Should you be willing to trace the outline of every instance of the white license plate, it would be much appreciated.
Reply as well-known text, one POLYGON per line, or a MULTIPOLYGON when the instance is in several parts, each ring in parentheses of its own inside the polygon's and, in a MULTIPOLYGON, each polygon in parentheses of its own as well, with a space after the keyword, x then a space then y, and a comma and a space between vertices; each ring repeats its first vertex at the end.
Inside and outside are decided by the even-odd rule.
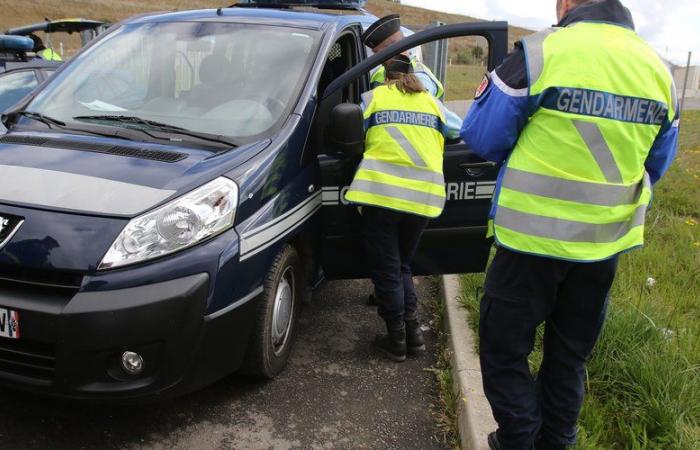
POLYGON ((15 339, 20 339, 19 313, 16 311, 4 308, 0 308, 0 337, 15 339))

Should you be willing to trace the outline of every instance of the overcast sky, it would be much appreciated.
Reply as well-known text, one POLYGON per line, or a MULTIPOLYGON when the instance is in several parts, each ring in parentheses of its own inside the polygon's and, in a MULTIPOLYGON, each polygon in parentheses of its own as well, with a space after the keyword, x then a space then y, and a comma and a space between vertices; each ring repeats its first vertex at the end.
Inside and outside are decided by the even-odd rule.
MULTIPOLYGON (((631 10, 637 26, 638 33, 648 41, 662 55, 676 64, 686 65, 688 51, 693 51, 693 65, 700 65, 700 0, 621 0, 631 10)), ((491 20, 506 20, 512 24, 534 29, 541 29, 556 22, 555 5, 557 0, 402 0, 403 4, 460 14, 491 20)))

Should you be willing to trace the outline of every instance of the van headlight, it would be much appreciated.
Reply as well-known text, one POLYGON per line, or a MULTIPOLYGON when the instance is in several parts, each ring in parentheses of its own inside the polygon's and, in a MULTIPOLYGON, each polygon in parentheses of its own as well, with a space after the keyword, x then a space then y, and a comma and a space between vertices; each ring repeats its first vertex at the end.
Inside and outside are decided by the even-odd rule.
POLYGON ((232 180, 220 177, 156 209, 131 220, 115 240, 100 263, 98 270, 119 267, 144 261, 177 252, 223 232, 233 226, 238 199, 238 187, 232 180))

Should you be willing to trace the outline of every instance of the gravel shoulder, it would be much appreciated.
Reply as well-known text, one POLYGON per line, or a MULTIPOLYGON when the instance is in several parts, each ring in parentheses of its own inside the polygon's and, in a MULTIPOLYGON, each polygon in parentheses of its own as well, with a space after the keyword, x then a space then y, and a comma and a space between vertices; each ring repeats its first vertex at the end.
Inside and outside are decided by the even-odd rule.
MULTIPOLYGON (((433 373, 427 370, 435 366, 435 334, 433 330, 427 332, 428 353, 401 364, 387 362, 369 344, 383 326, 374 309, 364 304, 372 285, 367 281, 328 282, 315 294, 313 302, 305 307, 301 317, 299 331, 289 366, 276 380, 263 383, 235 376, 227 378, 204 390, 170 402, 150 406, 122 407, 79 404, 0 389, 0 440, 3 448, 16 449, 34 448, 71 449, 113 448, 150 449, 217 449, 221 448, 276 449, 302 448, 307 449, 358 448, 389 449, 444 449, 432 410, 438 395, 433 373)), ((437 294, 431 279, 418 279, 418 289, 423 302, 437 294)))

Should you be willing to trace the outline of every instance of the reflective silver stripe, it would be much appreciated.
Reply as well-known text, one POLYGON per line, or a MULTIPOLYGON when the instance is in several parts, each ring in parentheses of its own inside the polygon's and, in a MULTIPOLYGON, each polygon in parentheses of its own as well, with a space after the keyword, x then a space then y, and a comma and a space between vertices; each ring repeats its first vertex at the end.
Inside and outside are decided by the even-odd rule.
POLYGON ((362 100, 365 106, 365 107, 369 107, 372 101, 374 96, 374 92, 372 91, 367 91, 361 95, 362 100))
POLYGON ((160 203, 175 193, 175 190, 164 190, 151 187, 84 175, 37 168, 5 165, 0 165, 0 200, 12 203, 21 203, 52 208, 58 208, 90 213, 132 216, 147 210, 160 203))
POLYGON ((268 222, 261 225, 251 230, 241 233, 240 251, 241 255, 241 261, 248 259, 266 249, 286 236, 312 216, 320 209, 322 203, 321 196, 321 192, 317 192, 306 199, 292 209, 268 222))
MULTIPOLYGON (((676 119, 680 117, 680 111, 677 110, 680 106, 678 100, 678 92, 675 84, 675 80, 673 79, 673 75, 671 75, 671 90, 672 100, 673 104, 668 106, 673 109, 675 113, 674 115, 674 119, 676 119)), ((669 73, 670 75, 670 70, 669 73)))
POLYGON ((384 128, 387 132, 401 147, 404 150, 415 166, 422 167, 427 167, 427 164, 425 163, 420 155, 403 133, 397 128, 393 126, 389 126, 384 128))
POLYGON ((622 177, 611 150, 608 145, 597 124, 592 122, 573 120, 575 126, 591 152, 607 181, 611 183, 622 183, 622 177))
POLYGON ((440 100, 433 97, 432 97, 441 112, 442 116, 441 118, 440 118, 443 123, 446 122, 447 118, 447 109, 445 105, 440 100))
POLYGON ((365 158, 361 163, 359 169, 374 171, 410 180, 420 181, 437 184, 444 185, 444 178, 443 174, 424 169, 419 169, 407 166, 402 166, 372 159, 365 158))
POLYGON ((529 235, 569 242, 610 243, 615 242, 626 235, 629 231, 636 227, 644 224, 646 209, 646 205, 642 205, 636 209, 631 219, 627 221, 604 224, 595 224, 554 218, 521 212, 502 206, 497 207, 495 225, 510 229, 514 231, 529 235))
POLYGON ((412 64, 414 71, 414 73, 423 73, 429 76, 430 77, 429 73, 429 69, 420 61, 419 61, 415 59, 412 60, 412 64))
POLYGON ((544 59, 543 44, 545 39, 551 34, 558 30, 557 28, 549 28, 526 37, 522 39, 526 56, 530 85, 531 87, 540 77, 544 67, 544 59))
POLYGON ((616 206, 633 204, 637 203, 648 181, 648 174, 645 174, 644 180, 637 185, 625 186, 573 181, 524 171, 512 168, 508 168, 505 173, 503 181, 503 187, 516 191, 550 198, 602 206, 616 206))
POLYGON ((443 208, 445 201, 444 197, 430 193, 418 191, 411 189, 385 184, 367 180, 355 179, 350 187, 350 191, 356 191, 385 196, 408 201, 423 205, 439 208, 443 208))
POLYGON ((490 75, 493 83, 503 92, 508 95, 512 97, 523 97, 528 96, 528 88, 516 89, 509 86, 500 78, 495 70, 493 70, 490 75))

